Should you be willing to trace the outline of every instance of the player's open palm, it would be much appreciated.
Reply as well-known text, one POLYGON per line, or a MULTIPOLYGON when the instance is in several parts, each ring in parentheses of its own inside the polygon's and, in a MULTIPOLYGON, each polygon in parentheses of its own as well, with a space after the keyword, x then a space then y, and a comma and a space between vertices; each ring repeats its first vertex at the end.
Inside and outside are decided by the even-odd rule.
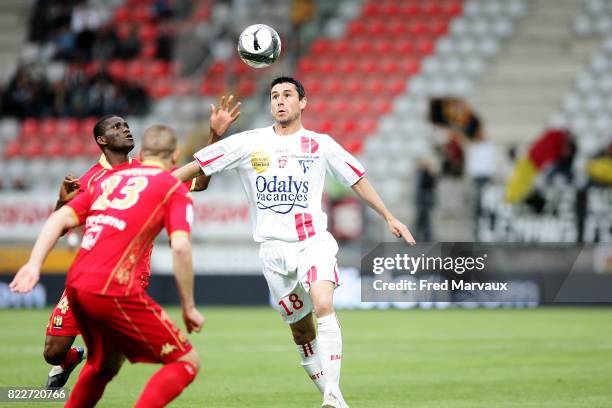
POLYGON ((233 122, 239 117, 240 113, 239 109, 242 102, 237 102, 234 106, 234 96, 230 95, 227 99, 222 95, 218 108, 211 104, 210 126, 215 136, 220 138, 228 129, 233 122))
POLYGON ((388 222, 388 226, 392 234, 398 238, 402 238, 410 245, 415 245, 416 242, 408 228, 401 222, 395 218, 391 218, 388 222))
POLYGON ((194 332, 200 332, 203 327, 205 319, 195 307, 191 307, 183 310, 183 319, 188 333, 194 332))
POLYGON ((40 269, 28 263, 23 266, 19 270, 9 285, 11 291, 19 293, 27 293, 31 291, 38 282, 40 275, 40 269))

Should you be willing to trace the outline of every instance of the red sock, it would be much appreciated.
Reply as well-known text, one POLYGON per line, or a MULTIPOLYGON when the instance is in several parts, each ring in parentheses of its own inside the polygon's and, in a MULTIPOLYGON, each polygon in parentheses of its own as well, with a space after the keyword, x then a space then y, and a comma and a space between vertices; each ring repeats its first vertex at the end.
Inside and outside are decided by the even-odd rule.
POLYGON ((181 393, 194 379, 197 374, 197 372, 191 364, 185 361, 176 361, 165 365, 152 376, 146 385, 145 388, 135 406, 135 408, 143 408, 164 407, 181 393))
POLYGON ((64 369, 72 367, 76 365, 78 361, 78 351, 76 347, 71 347, 70 349, 64 358, 60 365, 64 369))
POLYGON ((91 364, 85 364, 64 408, 79 407, 77 408, 94 407, 101 397, 104 391, 106 386, 116 374, 116 372, 96 372, 91 364))

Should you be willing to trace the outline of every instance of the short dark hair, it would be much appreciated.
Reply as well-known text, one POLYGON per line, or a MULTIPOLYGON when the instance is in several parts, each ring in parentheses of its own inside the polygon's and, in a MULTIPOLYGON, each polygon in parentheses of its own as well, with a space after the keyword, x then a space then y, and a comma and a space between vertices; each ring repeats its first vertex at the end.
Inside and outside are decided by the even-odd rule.
POLYGON ((114 114, 108 114, 110 115, 105 115, 105 116, 98 120, 94 126, 93 131, 94 138, 104 135, 104 134, 106 130, 106 125, 109 119, 113 118, 114 117, 119 117, 118 115, 114 114))
POLYGON ((305 89, 300 81, 296 79, 291 77, 281 76, 282 77, 278 77, 273 80, 270 86, 270 92, 274 86, 281 83, 290 83, 294 85, 295 86, 298 93, 299 97, 300 100, 304 98, 306 95, 305 89))

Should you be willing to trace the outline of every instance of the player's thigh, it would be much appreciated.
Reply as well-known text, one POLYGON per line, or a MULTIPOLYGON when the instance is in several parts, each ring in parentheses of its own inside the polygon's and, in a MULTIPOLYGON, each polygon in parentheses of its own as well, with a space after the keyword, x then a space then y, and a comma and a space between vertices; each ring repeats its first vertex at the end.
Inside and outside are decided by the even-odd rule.
POLYGON ((310 294, 316 315, 320 318, 333 313, 334 312, 333 297, 336 285, 334 282, 327 280, 320 280, 310 285, 310 294))
POLYGON ((170 318, 166 312, 150 297, 145 293, 125 298, 116 298, 115 332, 115 336, 121 343, 121 350, 131 362, 145 362, 165 364, 177 360, 192 351, 193 349, 186 336, 170 318))
POLYGON ((60 299, 52 311, 47 325, 46 332, 46 336, 63 336, 76 337, 80 332, 76 319, 73 314, 72 309, 65 291, 64 291, 60 299))
POLYGON ((264 269, 264 273, 270 292, 273 305, 280 314, 284 321, 290 324, 296 323, 312 313, 313 309, 312 302, 308 293, 300 281, 296 271, 291 272, 286 275, 270 271, 264 269))

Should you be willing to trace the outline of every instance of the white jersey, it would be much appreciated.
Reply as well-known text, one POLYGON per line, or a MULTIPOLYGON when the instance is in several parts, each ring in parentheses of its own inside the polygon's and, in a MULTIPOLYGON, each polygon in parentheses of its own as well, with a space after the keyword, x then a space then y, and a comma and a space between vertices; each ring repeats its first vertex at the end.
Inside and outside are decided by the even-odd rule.
POLYGON ((363 166, 328 135, 316 133, 302 128, 294 134, 285 136, 277 135, 272 126, 235 134, 197 152, 194 156, 206 175, 210 175, 228 169, 236 169, 239 175, 251 208, 251 218, 254 228, 253 238, 257 242, 276 240, 291 242, 301 241, 327 231, 327 217, 321 206, 326 171, 330 172, 337 180, 348 186, 355 184, 364 174, 363 166))

